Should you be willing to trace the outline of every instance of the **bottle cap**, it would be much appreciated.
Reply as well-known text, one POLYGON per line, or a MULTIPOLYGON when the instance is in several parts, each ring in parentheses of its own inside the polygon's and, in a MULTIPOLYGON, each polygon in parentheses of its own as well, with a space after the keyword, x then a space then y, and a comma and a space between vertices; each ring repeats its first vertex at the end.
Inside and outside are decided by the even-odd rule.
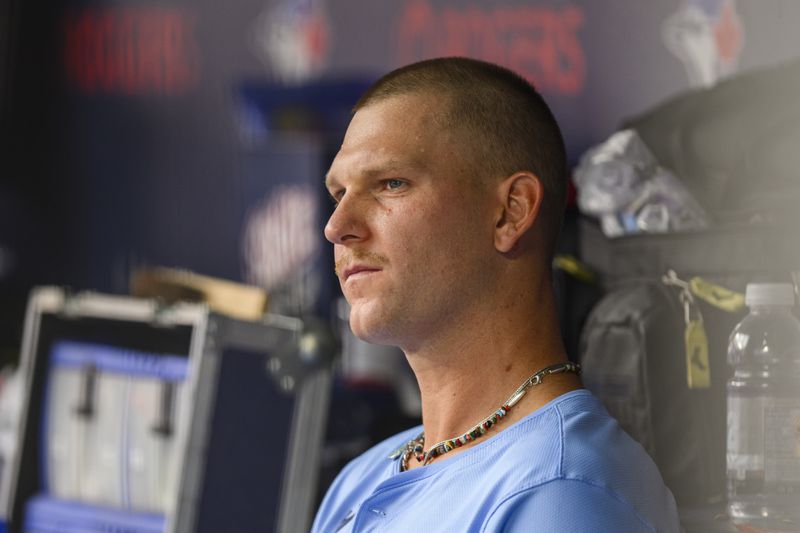
POLYGON ((748 307, 769 305, 778 306, 786 306, 793 307, 795 303, 794 285, 787 283, 749 283, 746 288, 745 302, 748 307))

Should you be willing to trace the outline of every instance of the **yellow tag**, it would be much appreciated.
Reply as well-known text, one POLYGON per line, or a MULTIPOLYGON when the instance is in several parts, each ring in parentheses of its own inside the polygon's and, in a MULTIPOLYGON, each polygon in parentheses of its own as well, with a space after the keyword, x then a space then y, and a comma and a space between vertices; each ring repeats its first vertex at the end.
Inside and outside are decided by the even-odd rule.
POLYGON ((685 334, 686 363, 687 369, 687 384, 689 389, 710 388, 710 373, 708 351, 708 343, 706 333, 702 321, 698 320, 690 320, 686 327, 685 334))
POLYGON ((596 278, 594 272, 585 264, 572 255, 558 254, 553 258, 553 266, 561 270, 586 283, 594 283, 596 278))
POLYGON ((689 282, 692 293, 697 297, 718 308, 730 312, 736 312, 745 307, 745 300, 743 294, 712 283, 700 277, 694 277, 689 282))

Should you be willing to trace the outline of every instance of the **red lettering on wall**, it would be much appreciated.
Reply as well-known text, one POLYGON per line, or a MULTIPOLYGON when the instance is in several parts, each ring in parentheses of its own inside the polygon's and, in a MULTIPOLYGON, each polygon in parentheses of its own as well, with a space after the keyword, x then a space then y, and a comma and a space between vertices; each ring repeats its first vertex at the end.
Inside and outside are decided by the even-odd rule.
POLYGON ((587 67, 585 55, 578 37, 578 30, 583 26, 584 20, 583 10, 575 7, 568 7, 563 10, 560 20, 561 28, 555 35, 556 47, 559 51, 559 68, 556 82, 564 94, 577 94, 583 89, 587 67))
POLYGON ((196 15, 180 8, 144 7, 124 7, 120 8, 88 8, 67 15, 64 20, 64 64, 68 81, 82 92, 89 93, 103 92, 133 95, 149 93, 178 94, 197 85, 199 78, 199 58, 195 32, 196 15))
POLYGON ((437 13, 427 0, 413 0, 407 3, 398 23, 397 32, 397 61, 405 64, 431 57, 452 56, 469 56, 507 66, 524 76, 542 91, 573 95, 580 93, 584 89, 586 73, 586 59, 578 34, 584 22, 583 9, 572 5, 556 8, 527 6, 507 7, 499 6, 486 10, 472 6, 464 8, 448 7, 437 13))
POLYGON ((438 46, 436 42, 435 14, 429 4, 424 1, 413 1, 407 5, 398 29, 398 36, 400 44, 398 49, 400 62, 404 64, 426 57, 427 51, 438 46))

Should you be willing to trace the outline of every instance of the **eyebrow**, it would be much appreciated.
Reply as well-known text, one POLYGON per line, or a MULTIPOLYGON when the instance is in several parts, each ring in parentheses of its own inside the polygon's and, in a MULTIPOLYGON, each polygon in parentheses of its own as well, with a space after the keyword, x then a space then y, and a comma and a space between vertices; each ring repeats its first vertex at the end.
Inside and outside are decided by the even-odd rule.
MULTIPOLYGON (((405 169, 411 169, 418 170, 424 168, 424 166, 421 161, 415 160, 405 163, 392 159, 371 168, 366 169, 361 172, 361 176, 368 178, 405 169)), ((336 179, 329 171, 325 177, 325 187, 330 188, 336 179)))

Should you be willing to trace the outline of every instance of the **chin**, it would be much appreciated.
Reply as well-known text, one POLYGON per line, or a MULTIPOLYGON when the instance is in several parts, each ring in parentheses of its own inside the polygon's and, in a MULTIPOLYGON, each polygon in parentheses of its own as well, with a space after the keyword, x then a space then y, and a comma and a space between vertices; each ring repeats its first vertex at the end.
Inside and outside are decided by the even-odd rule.
POLYGON ((354 335, 358 338, 364 341, 375 344, 386 344, 380 341, 386 336, 382 332, 382 328, 379 327, 371 321, 354 318, 351 313, 350 323, 350 327, 354 335))
POLYGON ((362 340, 373 344, 390 345, 396 345, 390 332, 389 323, 392 322, 386 319, 380 309, 373 308, 373 306, 356 304, 351 307, 349 322, 351 330, 356 337, 362 340))

